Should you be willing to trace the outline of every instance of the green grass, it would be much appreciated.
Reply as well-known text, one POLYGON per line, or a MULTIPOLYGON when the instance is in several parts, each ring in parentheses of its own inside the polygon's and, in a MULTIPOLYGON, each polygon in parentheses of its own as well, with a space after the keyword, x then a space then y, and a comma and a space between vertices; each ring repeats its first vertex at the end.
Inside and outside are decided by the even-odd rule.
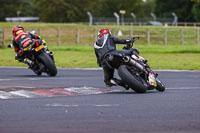
MULTIPOLYGON (((141 49, 140 50, 140 55, 148 59, 149 63, 153 70, 154 69, 169 69, 190 70, 200 70, 200 46, 194 45, 186 45, 182 46, 178 45, 169 45, 165 46, 155 45, 146 46, 142 45, 137 45, 137 44, 133 47, 141 49)), ((96 62, 96 58, 94 52, 94 50, 92 46, 59 46, 61 47, 55 46, 51 46, 49 47, 54 53, 57 68, 58 67, 80 68, 97 68, 96 62)), ((15 62, 14 58, 15 54, 13 49, 9 49, 5 48, 4 49, 0 49, 0 66, 16 66, 18 67, 27 66, 21 63, 15 62)), ((122 48, 118 44, 118 49, 122 48)))
MULTIPOLYGON (((94 53, 93 44, 96 38, 97 30, 103 28, 107 28, 111 29, 113 35, 117 35, 120 28, 125 36, 120 38, 129 38, 131 29, 133 30, 133 35, 146 35, 146 31, 150 29, 152 35, 160 37, 151 37, 151 45, 147 45, 147 38, 143 37, 135 43, 134 47, 140 49, 140 55, 148 59, 150 64, 153 69, 170 69, 193 70, 200 70, 200 45, 196 45, 196 28, 192 27, 167 27, 168 45, 163 45, 164 39, 163 37, 165 29, 163 26, 119 26, 113 25, 109 26, 105 25, 101 26, 89 26, 85 24, 81 24, 41 23, 4 23, 0 22, 0 30, 1 28, 5 29, 5 36, 4 40, 5 44, 11 43, 12 37, 11 31, 12 27, 19 24, 24 26, 27 31, 34 30, 40 33, 41 37, 46 40, 49 47, 54 53, 56 63, 57 67, 65 67, 86 68, 84 67, 94 68, 98 67, 96 64, 96 58, 94 53), (180 41, 180 37, 181 29, 184 29, 184 35, 189 37, 184 37, 185 44, 181 45, 180 41), (60 30, 60 44, 61 45, 57 46, 57 28, 61 29, 60 30), (80 45, 77 44, 77 29, 80 29, 80 45)), ((0 49, 0 66, 27 66, 23 64, 15 62, 14 58, 15 54, 13 49, 7 49, 4 45, 4 49, 0 49)), ((118 45, 118 49, 122 49, 122 46, 118 45)))
POLYGON ((26 23, 20 22, 16 22, 18 23, 14 22, 15 23, 10 22, 11 23, 7 22, 0 22, 0 28, 11 29, 13 29, 11 28, 17 25, 21 25, 25 28, 31 29, 34 28, 34 29, 41 28, 85 28, 89 26, 87 25, 78 24, 64 23, 33 23, 29 22, 31 23, 27 22, 26 23))
MULTIPOLYGON (((164 27, 162 26, 125 26, 109 25, 98 25, 88 26, 87 22, 86 24, 84 24, 62 23, 41 23, 41 22, 39 23, 25 22, 26 23, 22 22, 0 22, 0 28, 10 29, 15 26, 17 25, 21 25, 26 28, 30 29, 35 28, 33 29, 42 28, 89 28, 87 29, 94 28, 106 28, 117 29, 121 28, 126 29, 130 29, 130 27, 133 27, 135 29, 142 29, 140 28, 147 29, 145 28, 150 29, 157 29, 155 30, 159 31, 161 27, 164 27)), ((169 26, 168 28, 183 29, 181 28, 188 29, 194 28, 191 26, 192 27, 187 26, 189 27, 182 26, 178 27, 173 27, 169 26)))

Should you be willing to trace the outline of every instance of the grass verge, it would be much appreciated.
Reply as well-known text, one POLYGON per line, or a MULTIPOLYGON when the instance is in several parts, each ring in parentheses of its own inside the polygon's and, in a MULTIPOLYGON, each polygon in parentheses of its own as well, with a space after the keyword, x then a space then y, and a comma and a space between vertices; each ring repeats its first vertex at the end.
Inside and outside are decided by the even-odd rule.
MULTIPOLYGON (((169 46, 153 45, 148 46, 140 45, 135 45, 136 48, 139 48, 140 52, 140 55, 149 60, 149 64, 151 65, 152 69, 169 69, 190 70, 200 70, 200 47, 196 45, 167 45, 169 46)), ((96 64, 96 58, 94 52, 94 50, 92 46, 63 46, 59 47, 55 46, 48 47, 54 52, 54 55, 57 67, 81 68, 94 68, 98 67, 96 64)), ((15 62, 14 58, 15 54, 13 49, 3 48, 5 49, 0 49, 0 66, 18 66, 16 67, 26 66, 25 64, 21 63, 15 62)), ((121 49, 121 46, 118 45, 118 49, 121 49)))

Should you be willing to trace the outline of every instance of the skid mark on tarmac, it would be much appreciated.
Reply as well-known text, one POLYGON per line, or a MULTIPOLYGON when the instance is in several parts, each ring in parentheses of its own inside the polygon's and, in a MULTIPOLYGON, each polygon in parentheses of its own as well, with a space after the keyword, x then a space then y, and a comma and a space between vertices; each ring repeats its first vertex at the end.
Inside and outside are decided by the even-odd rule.
POLYGON ((122 92, 122 90, 118 90, 112 89, 100 88, 88 87, 84 86, 86 87, 77 87, 61 88, 43 89, 24 90, 18 89, 19 90, 5 91, 0 91, 0 99, 8 99, 25 98, 34 98, 49 97, 66 96, 73 96, 84 95, 101 94, 116 92, 122 92))

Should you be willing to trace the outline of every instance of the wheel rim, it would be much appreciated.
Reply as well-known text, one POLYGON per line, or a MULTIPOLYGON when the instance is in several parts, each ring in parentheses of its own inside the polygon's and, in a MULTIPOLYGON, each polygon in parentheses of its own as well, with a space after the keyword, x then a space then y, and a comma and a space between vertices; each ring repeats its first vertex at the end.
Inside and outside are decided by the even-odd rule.
POLYGON ((148 87, 147 83, 141 76, 137 76, 137 74, 133 73, 135 74, 132 73, 130 68, 127 68, 127 69, 129 72, 135 79, 146 87, 148 87))

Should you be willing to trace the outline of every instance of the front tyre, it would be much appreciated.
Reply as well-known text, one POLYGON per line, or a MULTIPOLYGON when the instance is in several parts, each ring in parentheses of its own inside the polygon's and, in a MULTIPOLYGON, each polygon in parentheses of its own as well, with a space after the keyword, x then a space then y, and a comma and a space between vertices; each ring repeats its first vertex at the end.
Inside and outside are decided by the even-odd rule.
POLYGON ((125 83, 136 92, 139 93, 145 93, 147 89, 147 84, 143 78, 139 76, 133 75, 128 71, 130 70, 128 70, 126 65, 121 65, 118 69, 118 73, 121 78, 123 81, 125 83))
POLYGON ((159 92, 164 92, 165 90, 165 86, 157 77, 156 80, 157 85, 156 90, 161 91, 159 92))
POLYGON ((50 55, 48 55, 44 52, 42 53, 38 56, 38 59, 41 60, 39 61, 43 63, 46 69, 46 73, 50 76, 56 76, 57 72, 57 69, 53 61, 49 56, 50 55))

